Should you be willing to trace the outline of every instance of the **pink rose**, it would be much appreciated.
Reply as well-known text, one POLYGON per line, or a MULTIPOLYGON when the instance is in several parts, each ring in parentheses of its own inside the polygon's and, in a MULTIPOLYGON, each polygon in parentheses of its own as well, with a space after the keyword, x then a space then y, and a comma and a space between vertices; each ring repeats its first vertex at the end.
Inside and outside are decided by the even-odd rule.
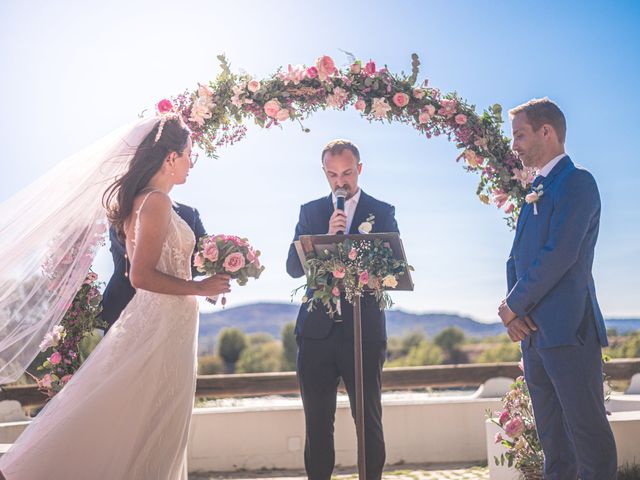
POLYGON ((265 103, 264 108, 266 115, 272 118, 276 118, 276 117, 278 113, 281 109, 280 104, 277 99, 272 99, 265 103))
POLYGON ((510 419, 509 412, 505 410, 500 415, 498 420, 500 424, 501 425, 503 425, 510 419))
POLYGON ((197 268, 202 268, 204 265, 204 258, 201 253, 197 253, 194 257, 193 265, 197 268))
POLYGON ((332 273, 335 278, 340 279, 344 278, 345 276, 345 268, 342 266, 337 266, 332 273))
POLYGON ((331 57, 325 55, 319 58, 316 62, 316 66, 318 70, 319 78, 324 81, 327 77, 333 74, 336 70, 335 64, 331 57))
POLYGON ((466 149, 463 155, 465 160, 469 167, 474 168, 478 167, 478 157, 476 153, 472 150, 468 149, 466 149))
POLYGON ((338 297, 340 296, 340 290, 336 287, 335 286, 332 290, 332 292, 333 296, 338 297))
POLYGON ((276 119, 279 121, 287 121, 285 120, 289 119, 289 112, 287 109, 283 108, 284 109, 280 109, 276 114, 276 119))
POLYGON ((161 114, 172 111, 173 110, 173 106, 170 100, 166 99, 163 99, 158 103, 157 108, 158 112, 161 114))
POLYGON ((406 94, 401 92, 397 92, 393 97, 393 101, 396 106, 400 108, 404 107, 405 106, 409 103, 409 96, 406 94))
POLYGON ((318 73, 318 69, 314 66, 310 66, 312 67, 307 68, 306 72, 307 76, 309 79, 313 79, 317 77, 319 72, 318 73))
POLYGON ((47 373, 43 377, 38 383, 40 386, 46 389, 51 388, 52 384, 52 381, 51 374, 47 373))
POLYGON ((431 119, 431 115, 426 111, 422 111, 419 115, 418 119, 419 121, 419 123, 424 124, 428 123, 431 119))
POLYGON ((351 248, 350 252, 348 254, 348 258, 353 261, 354 260, 356 259, 357 255, 357 251, 355 248, 351 248))
POLYGON ((509 198, 509 196, 500 190, 497 190, 493 197, 493 200, 497 207, 498 208, 502 208, 509 198))
POLYGON ((255 79, 253 79, 248 82, 247 88, 250 92, 255 93, 261 88, 261 82, 255 79))
POLYGON ((49 361, 52 365, 56 365, 60 363, 62 359, 62 357, 60 353, 56 351, 50 356, 49 361))
POLYGON ((504 209, 505 213, 509 214, 513 212, 515 208, 515 206, 513 203, 509 203, 504 209))
POLYGON ((494 438, 494 443, 497 444, 502 442, 503 441, 503 437, 502 437, 501 433, 496 433, 495 437, 494 438))
POLYGON ((505 426, 505 432, 510 438, 515 438, 521 435, 524 431, 524 423, 521 417, 515 417, 509 421, 505 426))
POLYGON ((367 284, 369 280, 369 276, 368 271, 366 271, 366 270, 362 272, 359 277, 359 282, 364 285, 366 285, 367 284))
POLYGON ((236 272, 245 266, 245 259, 242 253, 238 252, 235 252, 226 257, 223 265, 226 271, 232 273, 236 272))
POLYGON ((365 66, 365 71, 368 75, 372 75, 376 73, 376 66, 374 61, 370 60, 365 66))
POLYGON ((71 374, 67 374, 61 378, 61 381, 65 384, 67 384, 70 379, 71 379, 73 375, 71 374))
POLYGON ((456 124, 461 125, 462 125, 466 124, 467 120, 467 119, 466 115, 462 114, 459 114, 455 116, 455 120, 456 124))
POLYGON ((364 111, 366 108, 366 102, 362 99, 358 99, 355 104, 354 107, 359 111, 364 111))
POLYGON ((354 62, 350 67, 350 72, 353 74, 358 74, 361 72, 362 68, 360 63, 358 62, 354 62))
POLYGON ((248 261, 251 263, 253 263, 256 259, 257 257, 255 251, 251 248, 249 248, 246 256, 248 261))
MULTIPOLYGON (((218 260, 219 256, 219 251, 215 243, 216 242, 207 242, 204 246, 203 252, 204 256, 204 257, 212 262, 216 262, 218 260)), ((195 260, 194 263, 195 265, 195 260)))

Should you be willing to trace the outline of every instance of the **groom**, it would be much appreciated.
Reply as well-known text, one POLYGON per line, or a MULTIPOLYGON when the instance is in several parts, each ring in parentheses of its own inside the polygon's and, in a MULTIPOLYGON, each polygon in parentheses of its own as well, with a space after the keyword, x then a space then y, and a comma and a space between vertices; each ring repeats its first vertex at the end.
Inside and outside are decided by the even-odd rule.
MULTIPOLYGON (((348 392, 352 413, 355 419, 355 401, 353 309, 342 295, 342 314, 331 319, 323 307, 317 306, 309 313, 306 303, 301 306, 296 323, 295 332, 299 346, 297 368, 305 416, 306 434, 304 457, 306 471, 310 480, 330 480, 335 462, 334 440, 333 436, 337 389, 341 377, 348 392)), ((358 187, 358 179, 362 169, 359 152, 354 144, 345 140, 334 140, 324 148, 321 155, 323 169, 332 191, 341 188, 347 191, 344 211, 336 209, 335 193, 302 205, 295 232, 294 241, 302 235, 335 234, 339 232, 358 233, 358 226, 374 215, 373 232, 398 232, 394 207, 369 196, 358 187)), ((381 374, 386 355, 386 339, 385 316, 373 296, 363 296, 362 301, 362 324, 366 469, 367 479, 380 480, 385 460, 385 448, 382 425, 381 386, 381 374)), ((292 243, 287 260, 287 272, 294 278, 302 277, 305 273, 292 243)))
POLYGON ((595 180, 588 171, 574 164, 564 150, 566 127, 565 117, 556 104, 546 98, 532 100, 511 110, 514 149, 524 166, 536 169, 538 174, 520 214, 512 248, 507 264, 508 295, 499 308, 499 314, 513 341, 522 341, 525 378, 531 395, 538 435, 543 449, 545 460, 545 479, 558 479, 607 480, 616 478, 617 464, 615 441, 607 418, 604 404, 601 347, 607 345, 605 326, 596 296, 592 267, 600 217, 600 198, 595 180))
MULTIPOLYGON (((108 330, 119 317, 121 313, 136 293, 128 278, 128 269, 130 265, 125 258, 125 245, 117 236, 114 229, 109 229, 110 246, 114 267, 114 271, 103 293, 101 318, 106 323, 105 334, 108 330)), ((173 201, 173 208, 176 212, 189 226, 194 233, 196 241, 206 234, 197 209, 173 201)), ((202 275, 192 266, 192 276, 202 275)))

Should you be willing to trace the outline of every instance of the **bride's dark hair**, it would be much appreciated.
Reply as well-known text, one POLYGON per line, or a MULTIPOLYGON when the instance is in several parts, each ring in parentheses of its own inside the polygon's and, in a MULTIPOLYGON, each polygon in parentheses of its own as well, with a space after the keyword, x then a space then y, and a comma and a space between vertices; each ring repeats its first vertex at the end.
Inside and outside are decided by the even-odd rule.
POLYGON ((107 216, 119 239, 124 240, 124 222, 132 212, 135 197, 146 187, 151 179, 160 169, 167 156, 174 152, 181 156, 187 145, 190 131, 178 117, 167 119, 164 123, 160 138, 155 142, 160 122, 155 126, 139 146, 131 160, 126 173, 109 186, 103 196, 103 203, 107 211, 107 216))

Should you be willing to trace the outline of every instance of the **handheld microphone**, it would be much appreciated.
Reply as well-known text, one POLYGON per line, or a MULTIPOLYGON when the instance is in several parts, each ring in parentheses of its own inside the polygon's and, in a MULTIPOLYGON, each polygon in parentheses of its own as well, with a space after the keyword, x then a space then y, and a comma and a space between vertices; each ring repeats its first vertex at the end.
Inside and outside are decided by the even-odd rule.
MULTIPOLYGON (((346 190, 342 188, 338 188, 334 193, 335 193, 336 199, 336 209, 344 212, 345 208, 345 198, 347 194, 346 190)), ((340 235, 344 234, 344 231, 337 231, 337 234, 340 235)))

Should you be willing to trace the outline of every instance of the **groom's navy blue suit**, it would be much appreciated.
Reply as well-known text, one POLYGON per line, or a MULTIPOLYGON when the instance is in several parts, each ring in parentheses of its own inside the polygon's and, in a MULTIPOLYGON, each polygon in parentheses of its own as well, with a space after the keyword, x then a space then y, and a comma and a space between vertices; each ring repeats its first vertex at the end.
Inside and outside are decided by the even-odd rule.
MULTIPOLYGON (((114 268, 114 272, 107 285, 103 294, 101 319, 107 323, 105 331, 109 329, 118 318, 126 306, 131 300, 135 294, 135 290, 131 285, 129 278, 124 274, 127 270, 127 263, 125 259, 125 245, 117 236, 114 229, 110 227, 109 234, 111 245, 110 250, 112 254, 114 268)), ((198 211, 194 208, 175 202, 173 207, 176 212, 189 226, 193 230, 196 240, 207 234, 201 221, 198 211)), ((193 276, 200 275, 193 267, 192 272, 193 276)))
MULTIPOLYGON (((306 420, 305 466, 309 480, 330 480, 335 462, 335 455, 333 435, 337 388, 341 377, 348 392, 353 414, 355 418, 355 393, 353 331, 353 307, 342 296, 342 315, 331 319, 324 308, 317 306, 309 313, 306 303, 300 307, 295 329, 299 347, 297 363, 297 369, 306 420)), ((385 312, 380 310, 374 297, 365 295, 362 299, 363 371, 364 383, 365 445, 367 479, 380 479, 385 461, 385 448, 381 417, 381 373, 386 354, 385 312)), ((358 226, 372 214, 375 218, 372 233, 398 232, 394 207, 361 192, 349 233, 358 233, 358 226)), ((334 211, 332 195, 302 205, 294 237, 295 241, 302 235, 327 234, 330 218, 334 211)), ((302 277, 305 273, 292 243, 287 260, 287 272, 294 278, 302 277)))
POLYGON ((508 305, 519 317, 529 316, 539 328, 524 339, 522 345, 526 381, 531 394, 538 433, 545 455, 545 479, 575 479, 579 473, 581 480, 608 480, 616 477, 616 448, 604 407, 601 347, 607 345, 605 325, 596 296, 592 267, 600 217, 600 198, 595 180, 589 172, 575 165, 568 156, 564 156, 545 177, 538 177, 533 185, 542 184, 543 193, 535 204, 525 204, 520 214, 511 253, 507 263, 508 305))

